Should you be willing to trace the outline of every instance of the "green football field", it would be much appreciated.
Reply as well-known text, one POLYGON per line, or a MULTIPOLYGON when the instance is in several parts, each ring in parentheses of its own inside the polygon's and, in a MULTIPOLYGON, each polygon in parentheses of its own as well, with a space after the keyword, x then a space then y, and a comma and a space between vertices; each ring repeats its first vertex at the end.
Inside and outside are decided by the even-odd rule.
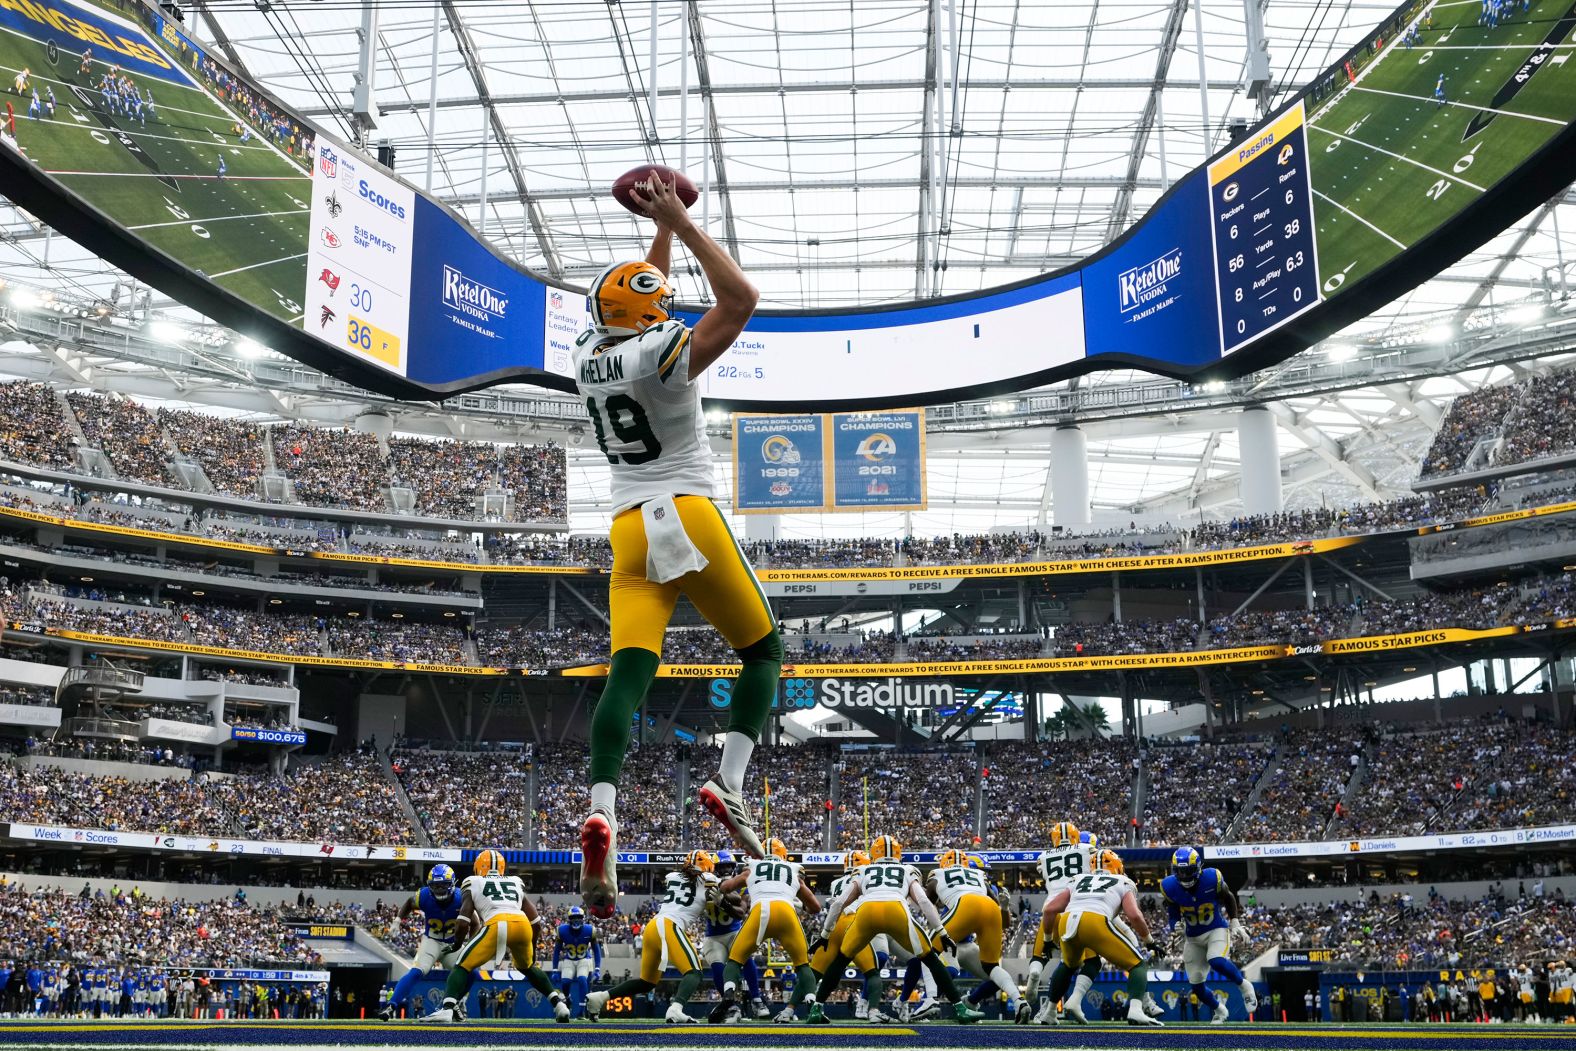
MULTIPOLYGON (((95 49, 93 65, 85 76, 79 70, 81 51, 59 47, 53 63, 43 37, 28 35, 24 18, 0 25, 0 99, 13 105, 18 144, 33 161, 74 192, 154 246, 273 315, 298 321, 305 284, 311 184, 310 172, 252 131, 244 144, 232 129, 241 118, 207 88, 131 74, 140 90, 153 89, 156 116, 143 122, 128 114, 111 112, 97 87, 107 68, 104 49, 95 49), (29 98, 14 93, 14 77, 25 67, 41 97, 52 88, 57 104, 53 116, 28 117, 29 98), (220 158, 228 169, 220 178, 220 158)), ((157 48, 201 84, 205 81, 148 30, 135 39, 157 48)), ((116 12, 117 6, 94 0, 95 5, 116 12)))
POLYGON ((1368 273, 1452 218, 1576 119, 1576 4, 1569 0, 1533 0, 1524 12, 1520 0, 1506 4, 1506 15, 1497 27, 1481 26, 1482 0, 1444 0, 1418 6, 1420 37, 1408 47, 1399 36, 1390 40, 1359 70, 1355 85, 1341 75, 1342 88, 1309 111, 1310 174, 1315 193, 1320 277, 1327 295, 1368 273), (1444 102, 1435 100, 1435 88, 1442 75, 1444 102))

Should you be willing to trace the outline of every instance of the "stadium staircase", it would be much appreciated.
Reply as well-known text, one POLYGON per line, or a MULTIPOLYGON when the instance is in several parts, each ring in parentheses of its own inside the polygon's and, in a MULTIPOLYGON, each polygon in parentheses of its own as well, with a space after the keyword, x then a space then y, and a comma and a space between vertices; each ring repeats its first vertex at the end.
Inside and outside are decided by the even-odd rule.
MULTIPOLYGON (((1366 742, 1359 754, 1359 761, 1354 768, 1338 803, 1340 811, 1349 815, 1352 803, 1360 794, 1373 758, 1373 745, 1366 742)), ((1342 829, 1347 827, 1332 809, 1332 813, 1323 829, 1322 838, 1328 840, 1342 834, 1342 829)))
POLYGON ((826 812, 823 827, 823 846, 828 851, 836 849, 837 837, 837 815, 840 811, 843 767, 828 753, 829 768, 827 773, 828 799, 832 805, 826 812))
POLYGON ((1144 814, 1148 794, 1151 787, 1147 761, 1147 751, 1141 753, 1142 759, 1134 771, 1131 787, 1131 802, 1128 827, 1124 844, 1129 847, 1139 847, 1140 823, 1144 814))
POLYGON ((1274 777, 1281 768, 1287 753, 1287 746, 1283 743, 1277 745, 1274 752, 1225 832, 1222 841, 1227 843, 1238 842, 1237 833, 1239 825, 1255 808, 1264 791, 1272 782, 1274 777))
POLYGON ((417 812, 407 794, 403 783, 394 771, 390 754, 384 751, 379 751, 380 762, 377 764, 383 776, 392 785, 396 797, 405 816, 414 832, 418 845, 429 848, 434 845, 417 812))
POLYGON ((66 434, 71 438, 80 471, 91 477, 117 479, 118 475, 106 454, 90 443, 73 409, 65 392, 54 388, 52 392, 59 406, 66 434))
POLYGON ((162 442, 168 453, 168 462, 170 469, 178 484, 194 492, 211 494, 217 491, 199 462, 184 454, 168 429, 161 425, 158 429, 162 442))

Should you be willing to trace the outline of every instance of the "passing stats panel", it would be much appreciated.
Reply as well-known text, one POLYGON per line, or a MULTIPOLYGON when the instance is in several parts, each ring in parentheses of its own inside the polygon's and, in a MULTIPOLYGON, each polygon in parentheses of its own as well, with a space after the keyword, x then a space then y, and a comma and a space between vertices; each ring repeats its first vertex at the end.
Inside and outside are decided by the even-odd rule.
MULTIPOLYGON (((1530 0, 1486 19, 1480 5, 1409 2, 1351 41, 1352 49, 1280 110, 1176 182, 1129 231, 1078 265, 976 293, 856 311, 759 311, 733 348, 698 380, 705 396, 733 407, 763 411, 896 408, 1019 389, 1097 368, 1137 368, 1175 376, 1251 370, 1281 359, 1447 266, 1576 178, 1576 1, 1530 0)), ((582 289, 530 272, 477 234, 460 214, 273 99, 146 0, 0 0, 0 60, 14 89, 0 116, 0 192, 124 269, 259 341, 357 384, 398 398, 431 399, 510 380, 572 390, 570 347, 587 322, 582 289)), ((755 249, 739 246, 747 270, 755 249)))

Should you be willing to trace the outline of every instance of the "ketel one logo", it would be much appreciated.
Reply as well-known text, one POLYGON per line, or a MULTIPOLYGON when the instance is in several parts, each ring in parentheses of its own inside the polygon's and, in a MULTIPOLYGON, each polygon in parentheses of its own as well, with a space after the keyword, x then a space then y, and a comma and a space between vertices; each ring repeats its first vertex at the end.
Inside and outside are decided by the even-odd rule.
POLYGON ((483 320, 504 317, 508 306, 508 298, 497 290, 471 278, 451 266, 445 265, 443 269, 442 286, 443 301, 445 305, 483 320))
POLYGON ((1122 272, 1118 277, 1120 310, 1125 311, 1135 309, 1153 299, 1164 291, 1167 282, 1180 276, 1182 268, 1182 253, 1179 249, 1173 249, 1142 265, 1122 272))

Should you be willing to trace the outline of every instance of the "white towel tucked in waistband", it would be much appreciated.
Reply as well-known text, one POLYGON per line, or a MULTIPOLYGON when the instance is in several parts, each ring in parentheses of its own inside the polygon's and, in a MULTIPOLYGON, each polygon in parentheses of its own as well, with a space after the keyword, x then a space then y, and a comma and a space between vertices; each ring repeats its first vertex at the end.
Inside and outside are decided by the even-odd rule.
POLYGON ((641 508, 648 551, 646 566, 646 578, 653 583, 666 583, 689 573, 704 569, 709 562, 696 547, 684 529, 673 496, 668 495, 645 502, 641 508))

